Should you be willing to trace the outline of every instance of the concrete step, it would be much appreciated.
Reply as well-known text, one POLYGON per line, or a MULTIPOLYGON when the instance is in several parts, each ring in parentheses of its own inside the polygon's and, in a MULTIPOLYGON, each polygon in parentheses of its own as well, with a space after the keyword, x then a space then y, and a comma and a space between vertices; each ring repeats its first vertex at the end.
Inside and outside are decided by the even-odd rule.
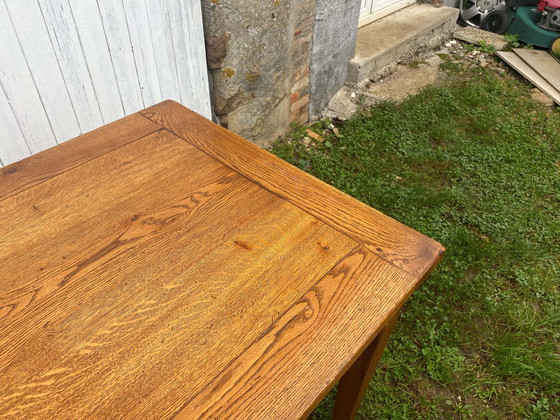
POLYGON ((349 85, 362 85, 371 79, 376 80, 393 71, 397 64, 411 61, 423 52, 437 47, 450 38, 457 27, 458 9, 447 7, 435 7, 429 4, 414 4, 372 23, 358 29, 355 54, 348 64, 348 73, 347 80, 349 85))

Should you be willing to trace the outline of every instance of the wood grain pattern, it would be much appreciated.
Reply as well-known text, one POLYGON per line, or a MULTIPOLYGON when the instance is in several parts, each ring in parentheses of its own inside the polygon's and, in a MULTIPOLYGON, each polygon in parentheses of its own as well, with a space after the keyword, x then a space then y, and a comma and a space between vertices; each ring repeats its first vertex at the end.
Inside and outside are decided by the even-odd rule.
POLYGON ((152 123, 139 115, 133 115, 125 119, 120 120, 66 142, 46 151, 32 156, 0 169, 0 201, 51 178, 131 142, 161 129, 159 125, 152 123))
MULTIPOLYGON (((393 260, 373 254, 360 235, 337 225, 337 215, 332 209, 324 216, 298 202, 297 196, 285 196, 276 179, 268 183, 253 178, 163 127, 173 127, 136 114, 0 170, 0 230, 4 233, 0 239, 0 418, 63 418, 304 418, 359 358, 422 280, 404 271, 393 260)), ((276 170, 303 185, 290 185, 293 189, 309 192, 309 202, 318 197, 330 204, 340 197, 311 177, 294 174, 259 151, 251 158, 252 148, 240 148, 243 159, 261 159, 265 177, 275 178, 276 170)), ((217 135, 213 128, 201 134, 200 127, 193 123, 194 131, 210 139, 217 135)), ((427 255, 423 264, 430 269, 437 260, 437 256, 427 255)), ((356 212, 356 203, 347 197, 345 212, 356 212)), ((370 217, 382 219, 370 225, 387 223, 381 215, 371 210, 370 217)), ((163 115, 166 105, 147 113, 163 115)), ((424 246, 425 237, 419 236, 417 247, 424 246)), ((189 113, 188 121, 203 118, 189 113)), ((230 134, 235 145, 244 143, 230 134)))
POLYGON ((129 30, 130 39, 137 67, 138 75, 145 104, 154 104, 162 101, 160 84, 150 30, 149 16, 144 1, 132 0, 123 0, 123 4, 129 30))
POLYGON ((190 394, 217 375, 229 361, 266 330, 279 311, 283 311, 356 244, 348 238, 254 184, 164 131, 130 144, 5 200, 0 217, 0 226, 18 225, 5 239, 11 246, 0 248, 1 342, 0 395, 21 395, 1 412, 21 418, 40 415, 53 418, 85 414, 104 417, 118 407, 132 419, 140 412, 148 412, 151 418, 167 417, 177 410, 190 394), (27 262, 13 257, 25 249, 32 251, 27 262), (64 189, 88 191, 88 195, 67 196, 64 189), (173 190, 157 189, 161 185, 174 185, 173 190), (41 220, 53 220, 51 226, 42 225, 41 220), (113 182, 118 171, 123 183, 113 182), (65 196, 65 206, 57 205, 65 196))
POLYGON ((11 163, 25 158, 31 153, 26 143, 21 130, 10 105, 9 99, 6 96, 2 88, 0 91, 0 138, 9 138, 13 141, 5 142, 0 142, 0 160, 2 160, 2 165, 7 165, 11 163))
MULTIPOLYGON (((40 9, 48 31, 50 41, 55 52, 56 58, 65 81, 70 99, 73 105, 75 115, 78 121, 82 133, 87 132, 102 126, 104 122, 87 60, 84 55, 80 37, 70 4, 70 0, 38 0, 37 4, 40 9)), ((91 16, 92 21, 95 21, 95 16, 91 16)))
POLYGON ((191 108, 205 116, 211 115, 210 95, 199 95, 200 86, 209 87, 207 66, 193 67, 189 77, 185 77, 183 70, 190 62, 206 63, 206 51, 204 47, 204 38, 201 31, 194 31, 193 22, 202 22, 202 14, 201 3, 185 0, 168 0, 166 9, 169 13, 172 24, 174 52, 178 71, 178 80, 182 98, 181 103, 192 103, 191 108))
POLYGON ((34 78, 30 71, 27 61, 20 47, 18 38, 12 23, 4 0, 0 5, 0 40, 2 40, 2 49, 0 63, 0 86, 9 101, 13 113, 21 131, 27 140, 27 144, 31 152, 34 153, 57 144, 49 121, 44 112, 40 96, 36 90, 34 78))
POLYGON ((124 8, 122 1, 106 0, 97 0, 97 2, 103 23, 103 27, 112 59, 113 69, 118 83, 119 93, 125 114, 128 115, 141 109, 145 108, 141 85, 140 85, 135 57, 132 46, 124 8))
MULTIPOLYGON (((116 76, 112 57, 110 52, 107 38, 98 2, 93 0, 85 0, 77 1, 73 0, 68 3, 71 8, 71 15, 74 20, 81 47, 81 57, 73 56, 79 52, 72 52, 69 56, 70 63, 83 60, 87 66, 88 75, 95 90, 96 106, 101 114, 102 121, 106 124, 125 116, 125 110, 116 76)), ((77 112, 87 112, 87 108, 78 110, 77 112)), ((72 83, 68 89, 77 89, 72 83)))
POLYGON ((375 370, 382 356, 383 352, 398 318, 398 313, 392 317, 375 338, 352 365, 340 380, 338 386, 334 411, 333 416, 333 420, 342 420, 353 419, 357 413, 375 370))
POLYGON ((181 102, 181 100, 176 62, 174 55, 174 44, 171 31, 166 30, 171 24, 168 15, 169 12, 167 8, 168 4, 166 0, 144 0, 145 6, 150 16, 149 22, 152 41, 152 47, 155 58, 156 67, 159 75, 166 74, 166 78, 160 82, 160 86, 162 97, 172 99, 181 102), (171 48, 159 48, 160 45, 167 45, 171 48))
POLYGON ((363 248, 359 248, 350 253, 271 324, 268 330, 239 355, 225 370, 183 407, 177 418, 283 418, 290 419, 305 418, 388 321, 383 316, 392 317, 409 294, 412 277, 363 248))
POLYGON ((372 252, 418 278, 423 278, 432 266, 444 252, 443 247, 436 242, 307 174, 267 152, 209 121, 202 120, 193 112, 172 101, 166 101, 156 106, 148 108, 141 113, 235 170, 325 222, 363 243, 372 252))

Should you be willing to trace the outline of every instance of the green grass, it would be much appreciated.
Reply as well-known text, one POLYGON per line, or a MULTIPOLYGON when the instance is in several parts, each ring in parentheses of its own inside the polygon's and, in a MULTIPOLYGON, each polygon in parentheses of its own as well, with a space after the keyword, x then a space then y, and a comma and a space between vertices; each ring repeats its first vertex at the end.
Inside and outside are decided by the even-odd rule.
MULTIPOLYGON (((560 112, 547 109, 530 100, 530 86, 513 77, 482 69, 465 69, 454 65, 444 86, 430 87, 401 104, 384 103, 357 115, 340 126, 340 138, 330 134, 324 122, 315 128, 326 136, 325 142, 305 146, 302 128, 275 144, 273 153, 436 240, 448 249, 443 261, 407 303, 363 403, 358 418, 379 419, 421 418, 560 419, 560 112)), ((329 419, 334 401, 332 392, 311 416, 315 419, 329 419)))

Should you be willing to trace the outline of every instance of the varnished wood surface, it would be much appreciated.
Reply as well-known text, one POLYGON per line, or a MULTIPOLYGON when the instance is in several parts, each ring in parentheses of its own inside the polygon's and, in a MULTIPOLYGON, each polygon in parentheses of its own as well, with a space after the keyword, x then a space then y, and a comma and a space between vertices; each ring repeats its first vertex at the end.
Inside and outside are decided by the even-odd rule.
POLYGON ((211 122, 200 118, 193 112, 172 101, 166 101, 156 106, 148 108, 141 113, 260 185, 270 190, 323 221, 362 243, 372 252, 416 277, 421 277, 429 271, 434 260, 438 259, 444 250, 440 244, 311 176, 280 159, 211 122))
POLYGON ((162 129, 162 127, 143 118, 139 114, 134 114, 125 119, 122 119, 68 141, 46 151, 37 154, 8 166, 0 169, 0 201, 10 196, 69 170, 141 137, 162 129))
MULTIPOLYGON (((0 364, 0 418, 300 418, 306 416, 364 350, 422 279, 407 272, 393 259, 370 252, 371 243, 337 222, 335 209, 323 217, 264 183, 201 146, 205 141, 191 143, 167 130, 182 122, 166 123, 164 115, 172 108, 177 113, 179 105, 166 103, 145 113, 158 116, 157 123, 137 114, 6 168, 0 174, 0 364)), ((296 173, 291 181, 311 185, 292 185, 295 190, 308 192, 311 202, 319 185, 326 200, 334 190, 296 173)), ((351 200, 348 212, 357 209, 384 220, 363 222, 361 227, 389 222, 389 228, 397 222, 351 200)), ((396 234, 419 239, 418 248, 439 249, 434 242, 403 226, 396 234)), ((439 253, 419 252, 425 260, 415 264, 423 274, 436 262, 439 253)), ((262 161, 264 174, 285 173, 287 167, 272 167, 266 159, 262 161)), ((240 148, 240 160, 252 160, 253 147, 240 148)), ((197 132, 208 140, 225 137, 225 133, 197 132)), ((396 256, 398 239, 387 240, 396 256)), ((185 112, 197 133, 196 117, 185 112)), ((230 134, 233 146, 246 143, 230 134)), ((391 238, 391 231, 379 236, 391 238)))
POLYGON ((398 313, 391 318, 386 326, 379 332, 375 338, 346 372, 339 382, 336 397, 336 402, 333 415, 333 420, 345 420, 353 418, 357 414, 362 400, 366 392, 375 370, 382 356, 385 347, 391 334, 398 317, 398 313))

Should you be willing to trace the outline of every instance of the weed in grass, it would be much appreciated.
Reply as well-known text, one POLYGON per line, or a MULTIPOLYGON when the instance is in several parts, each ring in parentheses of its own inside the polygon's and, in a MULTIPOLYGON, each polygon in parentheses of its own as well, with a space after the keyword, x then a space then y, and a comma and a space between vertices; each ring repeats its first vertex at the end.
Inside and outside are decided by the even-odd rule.
POLYGON ((519 36, 520 35, 516 34, 505 33, 503 37, 506 42, 510 43, 511 47, 514 48, 526 48, 530 49, 534 47, 533 46, 524 42, 519 40, 519 36))
MULTIPOLYGON (((440 66, 449 72, 446 85, 428 88, 399 105, 383 103, 352 118, 340 127, 341 137, 327 136, 324 142, 309 150, 292 137, 276 143, 274 153, 327 182, 440 242, 447 248, 447 254, 438 268, 407 303, 363 403, 359 418, 421 418, 554 419, 560 417, 560 182, 560 112, 547 110, 529 99, 529 85, 487 69, 465 69, 456 63, 446 62, 440 66)), ((312 416, 316 419, 329 418, 333 403, 332 393, 312 416)))
POLYGON ((488 43, 484 41, 480 41, 480 51, 484 52, 485 53, 494 53, 496 49, 495 45, 491 44, 488 44, 488 43))

